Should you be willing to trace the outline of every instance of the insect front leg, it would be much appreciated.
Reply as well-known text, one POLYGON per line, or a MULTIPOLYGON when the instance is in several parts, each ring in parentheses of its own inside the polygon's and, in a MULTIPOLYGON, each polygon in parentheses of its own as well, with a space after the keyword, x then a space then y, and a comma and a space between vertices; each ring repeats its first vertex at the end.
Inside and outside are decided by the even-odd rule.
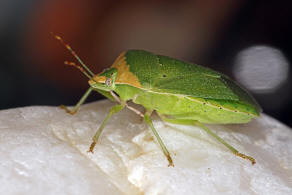
POLYGON ((167 149, 160 137, 158 133, 154 127, 152 121, 151 117, 150 119, 151 112, 149 111, 147 111, 144 115, 144 119, 145 121, 150 127, 160 146, 169 163, 168 166, 174 166, 173 161, 170 155, 170 154, 167 149))
POLYGON ((92 91, 93 89, 91 86, 85 93, 74 107, 72 110, 68 109, 65 105, 60 105, 60 108, 65 110, 68 113, 73 115, 74 114, 78 111, 80 107, 85 101, 92 91))
POLYGON ((101 136, 102 130, 103 130, 105 126, 108 122, 112 115, 122 110, 125 106, 125 104, 121 103, 123 104, 118 104, 112 107, 105 119, 99 128, 96 132, 92 139, 93 141, 90 146, 89 150, 87 151, 93 153, 93 150, 95 146, 98 141, 100 134, 101 136))

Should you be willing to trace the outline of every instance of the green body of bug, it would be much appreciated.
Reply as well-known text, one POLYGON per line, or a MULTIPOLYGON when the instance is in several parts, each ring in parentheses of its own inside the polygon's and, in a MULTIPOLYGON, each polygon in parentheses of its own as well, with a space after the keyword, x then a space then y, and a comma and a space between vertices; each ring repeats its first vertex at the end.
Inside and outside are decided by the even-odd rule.
MULTIPOLYGON (((247 123, 253 118, 258 117, 261 109, 254 99, 244 90, 226 76, 213 70, 189 63, 163 56, 140 50, 131 50, 124 52, 119 56, 111 67, 96 75, 91 72, 68 45, 66 46, 83 66, 83 68, 72 63, 66 64, 77 66, 89 79, 90 87, 78 103, 72 110, 68 110, 65 106, 61 106, 72 114, 76 112, 90 93, 94 90, 100 93, 109 99, 119 102, 110 111, 103 123, 94 136, 89 151, 93 152, 94 147, 104 127, 108 122, 111 116, 125 107, 130 109, 142 117, 152 130, 156 138, 169 162, 169 166, 173 166, 173 162, 169 153, 166 147, 152 124, 151 115, 152 111, 156 111, 163 120, 171 123, 191 125, 196 125, 200 127, 232 151, 236 155, 249 160, 254 164, 255 160, 251 157, 240 153, 201 123, 221 124, 247 123), (128 100, 141 105, 147 110, 144 114, 134 108, 127 105, 128 100)), ((62 41, 61 37, 56 36, 56 38, 62 41)))

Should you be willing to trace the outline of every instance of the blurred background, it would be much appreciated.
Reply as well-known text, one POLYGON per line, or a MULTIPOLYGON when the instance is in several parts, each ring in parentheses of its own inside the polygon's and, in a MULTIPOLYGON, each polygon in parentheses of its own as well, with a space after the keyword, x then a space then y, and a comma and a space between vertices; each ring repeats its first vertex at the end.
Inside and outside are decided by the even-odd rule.
MULTIPOLYGON (((292 105, 291 74, 292 52, 292 5, 289 1, 225 0, 195 0, 183 1, 161 0, 127 0, 121 1, 112 0, 0 0, 0 109, 34 105, 74 105, 88 88, 87 78, 76 69, 63 65, 64 60, 75 61, 70 53, 56 40, 51 36, 50 31, 64 37, 65 42, 69 43, 88 66, 96 73, 111 65, 115 59, 122 51, 130 49, 142 49, 203 65, 224 73, 240 83, 251 92, 263 108, 264 112, 291 126, 292 105)), ((90 96, 88 101, 94 101, 104 97, 95 93, 90 96)))

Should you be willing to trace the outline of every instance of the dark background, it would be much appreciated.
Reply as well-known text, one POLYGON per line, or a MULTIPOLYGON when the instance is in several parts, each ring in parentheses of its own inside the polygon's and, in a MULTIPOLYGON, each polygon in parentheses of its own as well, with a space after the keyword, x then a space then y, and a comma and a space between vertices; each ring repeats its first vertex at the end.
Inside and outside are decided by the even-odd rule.
MULTIPOLYGON (((159 0, 126 0, 122 1, 112 0, 24 0, 1 0, 0 5, 0 109, 34 105, 58 105, 63 104, 72 105, 76 103, 88 87, 87 78, 76 69, 65 66, 62 61, 74 59, 66 49, 50 35, 51 31, 63 37, 76 51, 86 64, 96 73, 111 65, 117 56, 123 51, 129 49, 143 49, 210 67, 226 74, 243 84, 255 97, 262 106, 266 113, 291 126, 292 95, 291 84, 292 42, 292 7, 289 1, 273 0, 269 1, 211 0, 181 1, 159 0)), ((101 99, 101 95, 95 94, 90 96, 89 101, 101 99)))

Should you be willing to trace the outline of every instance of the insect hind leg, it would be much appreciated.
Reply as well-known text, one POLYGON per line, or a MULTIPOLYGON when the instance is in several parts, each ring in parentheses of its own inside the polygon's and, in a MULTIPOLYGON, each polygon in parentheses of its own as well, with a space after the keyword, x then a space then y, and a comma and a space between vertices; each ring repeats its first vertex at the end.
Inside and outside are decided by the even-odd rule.
POLYGON ((253 166, 256 162, 255 159, 249 156, 242 153, 241 153, 232 146, 229 144, 215 133, 212 131, 207 127, 198 121, 195 120, 183 119, 167 118, 166 116, 159 114, 159 115, 162 119, 164 121, 175 124, 190 125, 195 125, 201 127, 204 131, 210 135, 225 146, 235 155, 241 157, 241 158, 249 160, 252 164, 253 166))
POLYGON ((249 160, 252 164, 253 166, 256 162, 255 159, 242 153, 241 153, 233 147, 230 145, 216 134, 204 125, 201 123, 197 121, 194 121, 194 124, 200 127, 206 132, 213 137, 218 141, 227 147, 233 154, 242 158, 245 159, 249 160))

